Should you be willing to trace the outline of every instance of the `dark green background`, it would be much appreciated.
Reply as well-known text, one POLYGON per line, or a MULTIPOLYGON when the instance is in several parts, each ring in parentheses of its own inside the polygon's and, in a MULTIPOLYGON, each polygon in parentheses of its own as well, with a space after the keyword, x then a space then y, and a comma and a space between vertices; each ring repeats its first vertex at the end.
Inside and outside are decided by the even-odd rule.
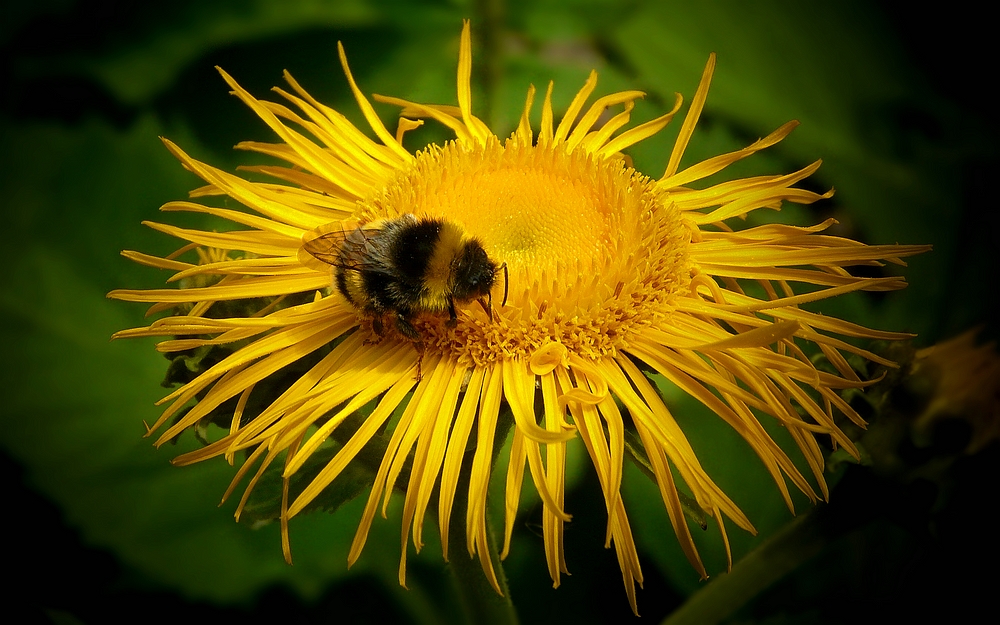
MULTIPOLYGON (((634 111, 640 122, 662 113, 678 90, 689 101, 710 51, 720 60, 708 104, 685 163, 745 145, 793 118, 803 123, 785 142, 735 169, 739 174, 787 172, 823 157, 821 172, 807 183, 817 190, 838 189, 833 201, 773 216, 803 224, 837 216, 841 232, 869 243, 932 243, 935 251, 911 260, 903 293, 846 298, 821 309, 877 327, 918 332, 921 346, 985 323, 984 337, 996 338, 995 245, 1000 221, 990 186, 997 163, 995 98, 985 96, 996 76, 994 46, 986 22, 957 1, 938 14, 915 13, 905 2, 850 2, 807 9, 792 1, 698 3, 588 0, 527 2, 250 1, 142 3, 62 0, 4 1, 0 15, 0 200, 2 204, 0 326, 3 349, 0 480, 3 484, 8 610, 27 608, 35 622, 99 623, 122 618, 156 623, 208 615, 226 622, 453 622, 460 617, 436 543, 409 561, 409 592, 397 587, 398 515, 376 523, 361 561, 348 573, 345 556, 363 502, 354 502, 333 516, 300 517, 291 524, 295 566, 283 563, 275 526, 256 530, 231 522, 232 504, 215 508, 233 470, 220 461, 177 470, 166 462, 178 449, 152 450, 141 422, 154 420, 165 362, 147 341, 109 343, 113 331, 143 323, 141 307, 105 299, 113 287, 157 287, 165 276, 118 257, 120 248, 165 253, 177 244, 140 226, 165 201, 182 198, 200 182, 182 170, 156 138, 166 135, 196 157, 230 170, 247 157, 229 149, 241 139, 272 140, 268 129, 228 93, 212 66, 221 65, 255 95, 264 97, 286 67, 313 95, 361 123, 335 55, 341 40, 363 91, 452 104, 461 19, 473 18, 475 108, 501 136, 513 130, 529 82, 542 90, 554 78, 556 108, 566 106, 592 67, 600 72, 599 94, 634 87, 650 94, 634 111)), ((996 554, 996 536, 976 514, 993 499, 996 447, 967 466, 949 506, 925 516, 881 519, 742 613, 743 622, 839 622, 877 611, 898 619, 941 608, 951 615, 985 599, 977 594, 988 578, 978 565, 996 554)), ((595 476, 579 453, 571 466, 567 558, 573 575, 552 591, 530 500, 507 566, 523 623, 631 619, 613 552, 602 550, 605 516, 595 476)), ((657 496, 637 472, 628 472, 625 492, 647 579, 638 604, 646 622, 657 622, 700 585, 678 548, 657 496)), ((676 410, 710 471, 765 534, 791 519, 763 470, 743 443, 680 396, 676 410)), ((638 169, 658 177, 665 164, 678 124, 631 150, 638 169)), ((725 567, 712 531, 697 537, 712 574, 725 567)), ((731 527, 737 558, 757 542, 731 527)), ((415 132, 408 147, 448 136, 437 129, 415 132)), ((377 108, 392 129, 396 109, 377 108)))

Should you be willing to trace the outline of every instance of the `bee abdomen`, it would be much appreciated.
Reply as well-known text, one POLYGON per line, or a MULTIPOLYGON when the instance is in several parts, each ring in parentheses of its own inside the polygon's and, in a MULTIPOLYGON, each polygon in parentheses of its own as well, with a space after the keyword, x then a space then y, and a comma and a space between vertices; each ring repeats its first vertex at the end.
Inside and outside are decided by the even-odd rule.
POLYGON ((392 294, 397 306, 402 306, 435 312, 444 310, 448 304, 450 273, 450 261, 454 254, 453 241, 462 234, 454 224, 438 219, 426 219, 410 225, 400 231, 399 236, 394 239, 390 252, 393 266, 397 268, 400 276, 392 294))

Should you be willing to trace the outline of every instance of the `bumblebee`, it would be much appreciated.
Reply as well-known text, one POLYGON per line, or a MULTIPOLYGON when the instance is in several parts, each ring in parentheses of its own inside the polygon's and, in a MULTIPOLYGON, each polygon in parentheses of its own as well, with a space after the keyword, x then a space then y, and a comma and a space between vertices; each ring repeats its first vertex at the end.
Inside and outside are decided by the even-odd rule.
POLYGON ((449 314, 449 324, 454 324, 457 317, 454 304, 478 300, 492 319, 491 290, 501 269, 506 273, 506 264, 499 265, 490 259, 479 240, 467 234, 459 225, 443 219, 405 214, 397 218, 350 230, 325 231, 329 226, 312 231, 305 236, 303 250, 314 258, 333 267, 334 286, 350 304, 371 318, 375 335, 382 337, 386 318, 391 319, 399 333, 417 342, 421 338, 411 322, 422 313, 449 314))

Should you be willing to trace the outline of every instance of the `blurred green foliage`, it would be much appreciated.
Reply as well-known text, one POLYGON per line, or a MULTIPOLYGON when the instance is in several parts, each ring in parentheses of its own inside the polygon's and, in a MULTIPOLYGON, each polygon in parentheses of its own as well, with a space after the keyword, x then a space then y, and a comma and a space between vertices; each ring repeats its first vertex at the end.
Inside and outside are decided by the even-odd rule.
MULTIPOLYGON (((166 460, 196 442, 152 450, 141 423, 155 421, 166 362, 147 341, 108 342, 112 332, 144 323, 140 307, 104 299, 111 288, 157 287, 165 276, 119 258, 120 248, 165 254, 175 244, 139 224, 157 217, 158 206, 201 184, 171 158, 156 137, 166 135, 197 158, 231 170, 247 156, 229 150, 238 140, 270 140, 268 129, 230 96, 212 66, 220 66, 260 97, 287 69, 317 98, 363 124, 336 58, 336 41, 342 41, 361 89, 435 103, 455 104, 455 71, 461 19, 474 20, 474 104, 500 136, 513 130, 530 83, 542 90, 554 79, 556 108, 565 107, 592 68, 600 72, 598 94, 635 87, 649 94, 635 109, 638 122, 669 109, 676 91, 690 99, 710 51, 718 52, 719 63, 708 104, 685 163, 741 147, 793 118, 803 122, 789 140, 733 169, 739 173, 785 172, 823 157, 825 165, 808 184, 838 190, 832 202, 773 216, 802 223, 837 217, 838 232, 871 243, 933 243, 935 250, 910 262, 907 291, 876 297, 858 295, 827 304, 823 311, 882 328, 919 332, 923 345, 996 317, 997 292, 983 283, 992 275, 997 217, 984 183, 996 160, 997 128, 977 99, 978 82, 950 77, 925 61, 921 24, 896 13, 896 3, 849 2, 821 7, 787 1, 698 3, 612 0, 539 1, 239 0, 142 4, 104 0, 4 1, 0 33, 0 73, 6 92, 0 103, 0 201, 3 207, 0 329, 4 362, 0 446, 9 457, 4 485, 28 499, 7 499, 9 536, 25 550, 7 564, 23 571, 20 602, 96 622, 115 611, 102 603, 146 596, 149 622, 184 614, 185 601, 206 613, 236 609, 244 621, 273 613, 372 622, 382 619, 432 623, 457 620, 439 547, 433 543, 409 563, 409 592, 397 586, 398 514, 376 523, 361 561, 347 572, 345 555, 361 511, 359 500, 330 515, 306 515, 292 522, 293 567, 283 563, 276 526, 255 530, 231 522, 232 503, 215 508, 233 472, 220 461, 176 470, 166 460), (46 550, 47 539, 86 546, 79 552, 46 550), (117 564, 87 579, 101 552, 117 564)), ((595 479, 581 454, 572 471, 567 557, 573 576, 551 591, 530 505, 506 568, 524 622, 630 619, 613 552, 602 550, 606 516, 595 479)), ((730 526, 736 559, 791 518, 771 480, 742 440, 688 398, 672 404, 705 464, 762 532, 756 539, 730 526)), ((701 584, 682 556, 653 486, 629 467, 624 491, 648 582, 639 596, 640 613, 658 619, 701 584)), ((637 169, 659 177, 678 128, 679 123, 631 150, 637 169)), ((725 569, 720 542, 711 529, 698 537, 711 574, 725 569)), ((429 126, 407 136, 410 148, 449 137, 429 126)), ((946 55, 967 78, 976 76, 957 47, 946 55)), ((376 106, 391 129, 397 110, 376 106)))

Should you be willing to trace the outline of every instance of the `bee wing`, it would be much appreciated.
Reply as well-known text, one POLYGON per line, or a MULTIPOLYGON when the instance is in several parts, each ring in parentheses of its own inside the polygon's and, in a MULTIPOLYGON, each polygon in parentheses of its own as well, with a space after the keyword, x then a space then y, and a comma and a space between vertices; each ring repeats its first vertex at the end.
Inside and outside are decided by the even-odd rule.
POLYGON ((303 236, 303 244, 298 253, 298 259, 305 265, 318 270, 327 270, 331 266, 358 271, 371 269, 378 270, 381 265, 377 260, 379 254, 376 243, 380 228, 352 228, 341 223, 330 223, 308 232, 303 236))
POLYGON ((305 233, 302 238, 302 245, 299 249, 297 255, 299 262, 312 269, 319 271, 329 271, 329 266, 337 264, 341 243, 351 230, 346 230, 343 224, 335 222, 318 227, 305 233))
POLYGON ((311 239, 305 240, 302 249, 315 259, 327 264, 336 266, 340 264, 341 250, 348 235, 343 232, 337 231, 324 234, 311 239))

